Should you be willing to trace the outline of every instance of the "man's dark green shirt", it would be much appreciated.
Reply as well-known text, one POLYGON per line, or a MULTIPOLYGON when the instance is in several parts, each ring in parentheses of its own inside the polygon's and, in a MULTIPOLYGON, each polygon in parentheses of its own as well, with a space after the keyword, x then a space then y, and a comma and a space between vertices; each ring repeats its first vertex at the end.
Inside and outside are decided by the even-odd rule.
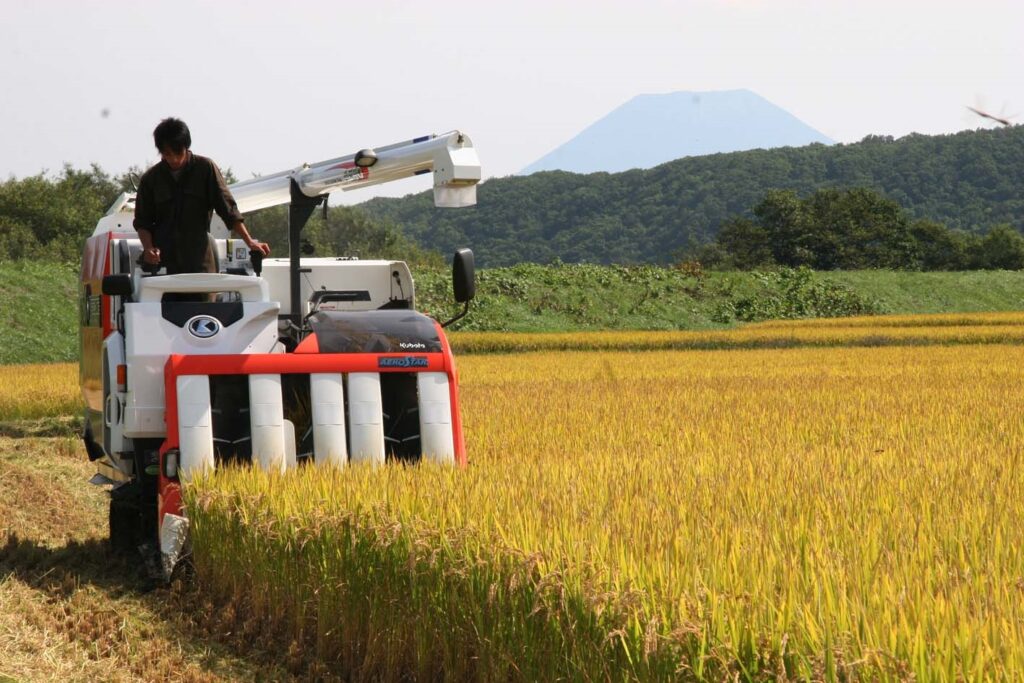
POLYGON ((219 169, 212 159, 190 153, 188 160, 176 179, 167 163, 162 161, 147 170, 140 179, 136 199, 134 228, 149 230, 153 237, 153 245, 161 251, 161 264, 166 267, 168 274, 214 271, 214 262, 208 237, 210 222, 214 210, 230 229, 243 219, 219 169))

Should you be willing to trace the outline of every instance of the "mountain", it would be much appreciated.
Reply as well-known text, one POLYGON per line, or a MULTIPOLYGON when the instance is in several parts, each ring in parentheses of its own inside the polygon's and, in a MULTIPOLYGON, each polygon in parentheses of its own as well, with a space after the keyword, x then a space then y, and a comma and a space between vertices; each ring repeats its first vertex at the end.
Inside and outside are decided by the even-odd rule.
POLYGON ((912 134, 899 139, 871 135, 859 143, 777 148, 682 158, 650 169, 583 175, 559 171, 492 179, 479 185, 477 206, 463 209, 436 209, 430 191, 397 199, 377 198, 358 206, 375 217, 389 221, 422 246, 449 254, 457 247, 473 247, 478 265, 492 267, 524 262, 670 263, 677 251, 715 239, 722 221, 748 214, 770 188, 791 189, 805 197, 820 188, 868 187, 901 204, 913 218, 931 219, 952 228, 981 233, 1002 222, 1024 230, 1024 125, 935 136, 912 134))
POLYGON ((683 91, 665 94, 645 94, 633 98, 523 170, 522 174, 548 170, 560 170, 580 173, 624 171, 633 168, 647 169, 678 158, 728 152, 834 142, 789 113, 749 90, 706 92, 683 91))

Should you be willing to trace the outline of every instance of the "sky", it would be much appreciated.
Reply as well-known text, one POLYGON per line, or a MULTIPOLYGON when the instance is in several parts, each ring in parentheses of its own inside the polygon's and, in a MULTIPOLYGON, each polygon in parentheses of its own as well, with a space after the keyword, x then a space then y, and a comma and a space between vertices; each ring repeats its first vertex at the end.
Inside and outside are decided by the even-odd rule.
MULTIPOLYGON (((838 142, 854 142, 868 135, 939 134, 991 125, 966 111, 969 104, 1024 124, 1024 2, 981 0, 966 2, 783 0, 604 1, 426 2, 316 0, 233 1, 4 0, 0 14, 0 178, 59 172, 65 162, 80 168, 96 163, 111 174, 156 162, 151 129, 165 116, 179 116, 191 127, 194 149, 244 179, 456 127, 470 136, 480 156, 484 178, 513 175, 637 94, 749 88, 838 142)), ((333 204, 428 190, 429 180, 417 178, 330 198, 333 204)))

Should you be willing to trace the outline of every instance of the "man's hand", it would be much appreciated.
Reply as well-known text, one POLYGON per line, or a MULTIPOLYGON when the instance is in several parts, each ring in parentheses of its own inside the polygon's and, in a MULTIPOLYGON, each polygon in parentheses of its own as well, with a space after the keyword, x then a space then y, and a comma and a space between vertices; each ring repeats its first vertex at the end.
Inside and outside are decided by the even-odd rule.
POLYGON ((145 249, 144 250, 142 256, 144 263, 152 265, 160 265, 160 250, 155 247, 150 247, 145 249))
POLYGON ((270 253, 270 247, 267 243, 258 241, 251 236, 243 222, 237 222, 232 228, 239 236, 251 251, 257 252, 267 257, 270 253))
POLYGON ((267 257, 270 253, 270 246, 268 243, 257 241, 259 240, 251 239, 245 242, 251 251, 257 252, 267 257))

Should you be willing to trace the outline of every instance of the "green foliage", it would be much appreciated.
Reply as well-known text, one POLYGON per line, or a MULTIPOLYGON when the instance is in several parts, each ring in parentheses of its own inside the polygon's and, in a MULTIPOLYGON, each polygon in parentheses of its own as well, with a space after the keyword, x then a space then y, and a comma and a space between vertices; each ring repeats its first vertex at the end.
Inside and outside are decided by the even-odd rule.
MULTIPOLYGON (((834 271, 822 274, 803 269, 768 272, 707 272, 693 262, 676 267, 519 264, 511 268, 479 269, 477 295, 466 318, 452 326, 453 330, 536 332, 597 330, 638 330, 715 329, 749 320, 777 317, 829 316, 862 313, 929 313, 1021 310, 1024 299, 1024 272, 990 271, 929 273, 901 271, 834 271)), ((0 351, 0 364, 76 360, 78 345, 76 290, 77 268, 68 265, 29 261, 0 262, 0 323, 4 331, 0 351)), ((450 268, 418 267, 413 270, 418 308, 443 322, 463 308, 453 300, 450 268)))
MULTIPOLYGON (((490 179, 479 187, 477 207, 450 211, 435 210, 429 192, 398 199, 375 199, 363 205, 372 215, 392 219, 415 241, 447 253, 462 245, 473 248, 481 266, 502 266, 521 262, 552 263, 556 258, 566 262, 667 264, 715 238, 721 225, 737 216, 753 219, 752 208, 772 189, 788 190, 805 197, 822 188, 867 188, 905 208, 907 221, 928 220, 968 234, 980 234, 1003 222, 1020 231, 1024 224, 1024 125, 996 130, 972 131, 940 136, 910 135, 900 139, 871 136, 856 144, 762 150, 684 158, 647 170, 581 175, 563 172, 540 172, 528 176, 490 179)), ((835 216, 835 229, 857 216, 853 206, 835 216)), ((834 258, 847 258, 833 244, 834 258)), ((930 264, 944 257, 932 253, 930 264)))
POLYGON ((930 263, 940 263, 948 268, 961 269, 968 267, 966 248, 959 250, 957 260, 947 243, 954 239, 954 234, 939 224, 919 222, 912 227, 907 215, 898 204, 865 187, 843 190, 826 188, 818 190, 806 199, 801 199, 791 190, 772 190, 753 208, 754 220, 738 217, 724 224, 718 238, 721 264, 744 269, 765 266, 809 267, 820 270, 850 270, 870 268, 916 269, 921 267, 926 252, 930 263))
POLYGON ((63 263, 48 263, 25 260, 14 262, 0 260, 0 336, 0 365, 20 363, 70 361, 77 359, 79 346, 77 296, 77 268, 63 263))
POLYGON ((970 268, 972 264, 970 255, 979 239, 976 235, 949 229, 942 225, 933 221, 921 219, 913 222, 909 226, 910 237, 916 242, 918 264, 921 270, 954 270, 970 268))
MULTIPOLYGON (((654 266, 605 266, 557 263, 549 266, 526 263, 504 268, 477 271, 477 294, 468 317, 456 324, 459 330, 542 331, 601 329, 679 329, 715 327, 709 318, 708 304, 719 292, 709 290, 703 272, 654 266)), ((442 320, 450 318, 462 308, 453 301, 450 271, 429 269, 416 272, 417 306, 442 320)))
POLYGON ((724 224, 716 241, 694 250, 694 255, 708 265, 745 270, 769 266, 808 267, 820 270, 853 270, 871 268, 925 270, 1018 270, 1024 268, 1024 236, 1008 224, 997 225, 984 236, 949 229, 933 221, 919 220, 913 222, 897 204, 868 189, 856 188, 847 191, 825 188, 803 200, 790 190, 772 190, 753 208, 754 220, 739 216, 724 224))
MULTIPOLYGON (((70 263, 78 263, 84 239, 91 234, 97 222, 122 191, 132 192, 142 170, 134 167, 114 179, 95 165, 88 171, 77 170, 67 165, 58 176, 48 178, 45 174, 0 183, 0 259, 47 259, 70 263)), ((303 239, 311 244, 315 254, 320 256, 355 255, 365 258, 403 259, 417 264, 437 266, 444 262, 440 255, 422 248, 407 238, 389 221, 371 218, 358 208, 336 207, 329 210, 326 222, 319 211, 312 216, 303 233, 303 239)), ((275 255, 286 255, 288 251, 287 226, 287 207, 274 207, 246 217, 250 230, 272 244, 275 255)), ((229 181, 234 178, 228 168, 224 175, 229 181)))
MULTIPOLYGON (((423 248, 407 238, 390 221, 370 218, 362 209, 351 207, 330 207, 325 222, 322 211, 315 211, 304 228, 302 238, 314 256, 355 256, 363 258, 404 260, 412 264, 439 268, 443 262, 441 255, 423 248)), ((267 209, 247 216, 246 223, 251 233, 271 245, 273 255, 285 255, 289 254, 288 235, 288 206, 267 209)))
MULTIPOLYGON (((444 253, 471 245, 481 267, 520 263, 670 263, 699 252, 704 263, 751 269, 769 263, 822 269, 884 267, 932 269, 1007 268, 1016 262, 1009 233, 999 232, 986 243, 981 237, 997 224, 1024 230, 1024 127, 938 136, 911 135, 899 140, 872 136, 857 144, 763 150, 685 158, 648 170, 580 175, 556 171, 490 180, 479 187, 479 206, 456 210, 437 210, 428 192, 399 199, 377 199, 357 207, 334 208, 326 222, 316 213, 303 235, 318 255, 358 254, 362 257, 404 258, 415 263, 440 263, 432 249, 444 253), (781 256, 765 229, 785 223, 804 226, 816 220, 812 234, 790 235, 781 256), (753 209, 771 197, 773 213, 753 209)), ((113 178, 94 165, 89 171, 66 167, 56 176, 39 175, 0 183, 0 258, 48 258, 76 263, 82 242, 120 191, 131 190, 137 168, 113 178)), ((270 240, 277 255, 287 254, 284 208, 260 212, 249 219, 261 236, 270 240)))
POLYGON ((51 178, 42 174, 18 180, 13 178, 0 184, 0 259, 41 258, 76 264, 80 256, 83 241, 93 230, 97 221, 106 211, 121 191, 120 185, 97 166, 93 165, 90 170, 77 170, 68 165, 56 176, 51 178))
POLYGON ((815 279, 813 271, 804 266, 797 269, 783 268, 777 271, 752 273, 752 277, 762 287, 755 293, 724 302, 715 315, 718 321, 725 323, 734 319, 749 322, 779 319, 817 318, 878 314, 883 311, 880 303, 865 296, 846 285, 829 280, 815 279))
POLYGON ((1019 270, 1024 268, 1024 237, 1007 223, 995 227, 977 244, 974 251, 976 267, 987 269, 1019 270))

